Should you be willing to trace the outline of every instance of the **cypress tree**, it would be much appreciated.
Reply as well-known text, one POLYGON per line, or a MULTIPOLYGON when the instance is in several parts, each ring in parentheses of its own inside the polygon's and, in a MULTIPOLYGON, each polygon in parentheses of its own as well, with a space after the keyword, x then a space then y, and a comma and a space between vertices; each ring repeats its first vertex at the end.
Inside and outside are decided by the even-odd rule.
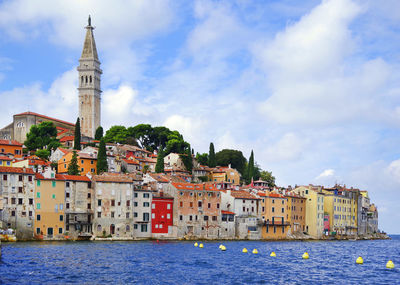
POLYGON ((106 150, 104 138, 103 137, 100 141, 99 149, 97 159, 97 174, 100 174, 108 171, 108 167, 107 160, 106 150))
POLYGON ((158 173, 163 173, 164 171, 164 158, 165 156, 163 151, 161 150, 160 150, 157 157, 157 162, 155 168, 155 172, 158 173))
POLYGON ((95 135, 95 140, 101 140, 101 139, 103 136, 103 129, 100 125, 96 130, 95 135))
POLYGON ((208 164, 209 167, 215 167, 216 165, 216 159, 214 146, 212 142, 211 141, 209 149, 208 164))
POLYGON ((68 174, 71 175, 80 175, 79 167, 77 161, 77 155, 76 151, 73 151, 72 157, 70 162, 68 166, 68 174))
POLYGON ((80 120, 78 116, 75 126, 74 141, 74 149, 77 150, 81 150, 81 137, 80 120))
POLYGON ((254 158, 254 154, 252 149, 248 164, 246 174, 247 182, 250 183, 252 179, 253 178, 254 178, 255 171, 254 158))

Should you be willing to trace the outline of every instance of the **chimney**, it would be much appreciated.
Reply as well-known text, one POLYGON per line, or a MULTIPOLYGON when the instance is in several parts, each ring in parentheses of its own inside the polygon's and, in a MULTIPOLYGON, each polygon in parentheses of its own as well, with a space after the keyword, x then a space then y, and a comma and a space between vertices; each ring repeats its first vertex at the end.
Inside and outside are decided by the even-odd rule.
POLYGON ((229 170, 231 168, 231 164, 229 164, 228 166, 229 170))

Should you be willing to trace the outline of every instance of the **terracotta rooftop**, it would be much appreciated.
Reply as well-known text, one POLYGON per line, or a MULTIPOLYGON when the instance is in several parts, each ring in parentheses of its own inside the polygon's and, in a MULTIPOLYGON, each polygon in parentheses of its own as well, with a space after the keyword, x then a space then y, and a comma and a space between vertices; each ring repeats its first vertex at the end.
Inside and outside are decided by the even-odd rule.
POLYGON ((6 156, 2 155, 0 155, 0 160, 11 161, 12 159, 6 156))
POLYGON ((73 141, 74 140, 74 136, 66 136, 60 139, 59 140, 60 142, 73 141))
POLYGON ((139 164, 136 160, 130 159, 121 159, 124 161, 128 164, 135 165, 139 165, 139 164))
POLYGON ((13 173, 30 174, 34 174, 34 172, 33 170, 29 168, 17 167, 8 167, 0 166, 0 173, 13 173))
POLYGON ((27 115, 31 115, 43 118, 48 119, 62 123, 72 126, 75 126, 75 124, 61 120, 54 118, 39 114, 34 112, 31 112, 27 111, 29 112, 24 112, 19 114, 13 115, 16 116, 27 115))
POLYGON ((158 182, 168 183, 169 181, 169 180, 165 175, 157 173, 150 173, 149 175, 158 182))
POLYGON ((221 210, 221 214, 235 215, 235 213, 233 212, 221 210))
POLYGON ((242 190, 231 190, 231 196, 238 199, 260 199, 246 191, 242 190))
POLYGON ((183 183, 178 183, 172 182, 172 185, 176 188, 182 190, 197 190, 216 191, 220 191, 213 186, 215 185, 207 184, 201 184, 183 183))
POLYGON ((0 145, 5 145, 20 146, 22 147, 23 144, 19 143, 19 142, 14 140, 10 140, 0 139, 0 145))
POLYGON ((95 175, 93 178, 94 181, 101 182, 109 182, 124 183, 128 183, 133 181, 133 178, 132 178, 127 175, 115 173, 104 173, 100 175, 95 175))

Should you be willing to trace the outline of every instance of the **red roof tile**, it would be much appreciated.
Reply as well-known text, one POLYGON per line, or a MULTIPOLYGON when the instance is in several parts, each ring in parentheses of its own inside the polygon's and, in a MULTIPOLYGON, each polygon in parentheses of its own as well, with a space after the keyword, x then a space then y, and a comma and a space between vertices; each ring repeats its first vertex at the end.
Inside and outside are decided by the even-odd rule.
POLYGON ((260 199, 246 191, 242 190, 231 190, 231 196, 235 198, 242 199, 260 199))
POLYGON ((235 215, 235 213, 233 212, 221 210, 221 214, 235 215))
POLYGON ((0 145, 5 145, 20 146, 22 147, 23 144, 19 143, 19 142, 14 140, 10 140, 0 139, 0 145))
POLYGON ((30 174, 34 174, 34 172, 33 170, 29 168, 17 167, 8 167, 0 166, 0 173, 15 173, 30 174))
POLYGON ((33 112, 31 112, 27 111, 29 112, 25 112, 18 114, 17 114, 13 116, 30 115, 37 116, 43 118, 48 119, 62 123, 72 126, 75 126, 75 124, 71 123, 61 120, 50 117, 33 112))
POLYGON ((127 164, 131 164, 138 165, 140 164, 136 161, 131 159, 123 159, 123 162, 124 160, 127 164))
POLYGON ((215 185, 207 184, 202 184, 184 183, 179 183, 173 182, 172 185, 176 188, 182 190, 197 190, 216 191, 220 191, 213 186, 215 185))
POLYGON ((11 161, 12 159, 6 156, 2 155, 0 155, 0 160, 11 161))
POLYGON ((60 142, 73 141, 74 140, 74 136, 66 136, 64 137, 59 140, 60 142))

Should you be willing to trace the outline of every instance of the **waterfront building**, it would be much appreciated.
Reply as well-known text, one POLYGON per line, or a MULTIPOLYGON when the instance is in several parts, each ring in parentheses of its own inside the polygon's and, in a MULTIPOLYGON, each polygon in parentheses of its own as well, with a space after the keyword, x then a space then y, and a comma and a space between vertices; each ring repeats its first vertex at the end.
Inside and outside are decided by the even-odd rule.
POLYGON ((177 228, 172 230, 177 232, 177 238, 189 237, 204 238, 219 238, 221 235, 221 229, 220 225, 221 217, 221 192, 215 188, 213 184, 202 184, 182 183, 170 182, 164 189, 164 193, 174 198, 173 211, 173 226, 177 228))
POLYGON ((35 202, 35 218, 34 225, 36 237, 42 239, 59 239, 63 238, 65 225, 64 207, 65 203, 65 183, 63 177, 56 175, 54 171, 48 169, 42 174, 36 173, 35 202))
POLYGON ((264 210, 262 214, 263 222, 264 222, 262 227, 261 236, 264 239, 283 239, 287 236, 290 225, 289 221, 288 202, 288 198, 278 193, 271 193, 265 194, 260 196, 264 199, 264 210))
POLYGON ((290 229, 292 233, 295 232, 300 232, 305 231, 306 209, 306 198, 300 196, 292 192, 290 192, 285 196, 287 200, 288 222, 290 223, 290 229))
POLYGON ((367 229, 368 233, 373 234, 378 232, 378 210, 375 204, 371 204, 368 210, 367 215, 367 229))
POLYGON ((159 238, 176 237, 176 233, 173 232, 173 197, 169 197, 164 195, 162 191, 158 196, 154 196, 152 199, 151 216, 151 222, 152 228, 151 230, 153 238, 159 238))
MULTIPOLYGON (((225 190, 221 190, 221 194, 222 210, 229 212, 233 212, 235 215, 235 236, 239 238, 245 238, 256 239, 260 238, 261 233, 260 229, 261 217, 261 208, 260 203, 261 199, 253 195, 248 192, 243 190, 238 190, 229 189, 225 190)), ((219 185, 223 185, 223 183, 219 185)))
POLYGON ((308 186, 301 186, 297 187, 292 191, 296 194, 306 198, 306 214, 305 231, 313 237, 316 238, 321 238, 323 234, 324 228, 324 194, 322 191, 322 186, 316 186, 310 185, 308 186))
POLYGON ((92 237, 92 224, 94 216, 94 192, 91 181, 87 176, 64 175, 57 175, 64 180, 65 184, 65 231, 67 235, 73 239, 86 239, 92 237))
POLYGON ((93 231, 96 236, 103 237, 109 236, 114 237, 133 237, 133 231, 132 227, 133 221, 133 213, 132 209, 133 191, 134 184, 132 178, 124 174, 108 173, 104 173, 100 175, 93 176, 92 180, 94 187, 94 206, 93 231))
POLYGON ((152 204, 152 200, 153 192, 150 188, 138 185, 134 187, 133 212, 133 236, 136 238, 150 238, 152 234, 151 227, 151 218, 150 220, 152 210, 151 206, 152 204))
POLYGON ((8 167, 0 167, 0 198, 2 201, 2 209, 0 212, 0 218, 4 227, 15 229, 17 238, 20 239, 31 239, 33 236, 33 228, 35 212, 34 203, 34 194, 35 190, 34 181, 34 174, 33 170, 28 168, 8 167))

